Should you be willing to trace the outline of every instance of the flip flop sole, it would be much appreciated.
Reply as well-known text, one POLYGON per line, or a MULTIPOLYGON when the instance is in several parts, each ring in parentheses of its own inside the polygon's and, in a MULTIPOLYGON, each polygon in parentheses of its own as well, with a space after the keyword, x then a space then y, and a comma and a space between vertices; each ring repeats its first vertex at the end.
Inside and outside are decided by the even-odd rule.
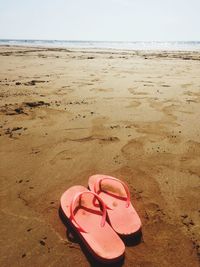
POLYGON ((66 217, 75 231, 76 231, 81 239, 84 243, 91 254, 98 260, 106 263, 115 262, 119 260, 124 257, 125 246, 121 240, 106 221, 102 227, 102 212, 99 206, 95 204, 96 197, 86 188, 82 186, 73 186, 63 193, 61 200, 61 208, 63 213, 66 217), (79 196, 74 204, 73 210, 74 218, 71 213, 71 204, 74 200, 78 193, 79 196))
POLYGON ((97 192, 104 202, 110 209, 107 209, 108 218, 110 223, 112 227, 119 235, 126 236, 131 235, 139 231, 142 225, 139 216, 131 203, 130 203, 128 207, 126 206, 127 200, 127 193, 122 184, 123 182, 116 178, 111 176, 101 175, 94 175, 89 178, 88 184, 90 190, 94 192, 97 190, 100 190, 97 192), (98 184, 102 179, 102 190, 98 188, 95 188, 98 184))

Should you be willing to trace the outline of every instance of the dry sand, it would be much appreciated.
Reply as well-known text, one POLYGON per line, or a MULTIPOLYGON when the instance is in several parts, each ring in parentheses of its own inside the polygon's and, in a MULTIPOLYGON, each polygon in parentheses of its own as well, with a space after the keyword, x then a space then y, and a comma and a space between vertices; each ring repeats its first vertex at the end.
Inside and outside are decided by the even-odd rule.
POLYGON ((129 184, 133 203, 142 219, 143 227, 143 240, 137 246, 127 246, 125 260, 122 266, 147 267, 199 267, 200 243, 200 109, 200 53, 168 52, 147 53, 143 52, 50 49, 44 48, 6 47, 0 47, 0 207, 1 211, 0 224, 0 266, 98 266, 82 250, 78 243, 71 242, 66 236, 66 228, 58 215, 60 195, 70 186, 80 184, 87 186, 88 177, 93 174, 100 173, 112 175, 121 178, 129 184))

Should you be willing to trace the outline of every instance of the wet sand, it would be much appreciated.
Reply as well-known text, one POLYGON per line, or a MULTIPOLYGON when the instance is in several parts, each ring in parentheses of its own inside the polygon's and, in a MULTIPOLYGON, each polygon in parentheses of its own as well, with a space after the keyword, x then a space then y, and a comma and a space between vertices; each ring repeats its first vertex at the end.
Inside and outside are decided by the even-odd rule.
POLYGON ((107 174, 121 178, 129 184, 133 203, 141 218, 143 225, 142 231, 143 237, 139 244, 127 246, 125 260, 121 265, 139 267, 195 267, 199 266, 200 244, 200 111, 200 52, 148 52, 108 51, 14 47, 0 47, 0 207, 1 211, 0 222, 0 266, 98 266, 82 250, 79 245, 66 237, 66 228, 59 216, 59 202, 61 194, 70 186, 80 184, 87 186, 88 176, 98 173, 107 174))

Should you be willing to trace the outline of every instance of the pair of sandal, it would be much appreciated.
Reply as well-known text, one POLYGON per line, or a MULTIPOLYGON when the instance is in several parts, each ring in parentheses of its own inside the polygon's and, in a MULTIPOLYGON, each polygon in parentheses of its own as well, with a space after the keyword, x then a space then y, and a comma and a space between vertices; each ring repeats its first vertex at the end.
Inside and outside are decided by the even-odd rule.
POLYGON ((71 225, 85 244, 87 248, 96 259, 106 263, 114 262, 119 260, 124 256, 125 246, 122 240, 119 236, 129 236, 139 231, 141 227, 141 221, 136 211, 131 203, 129 188, 125 183, 118 179, 110 176, 102 175, 94 175, 89 178, 88 186, 89 190, 83 186, 74 186, 65 191, 61 197, 61 208, 63 213, 69 221, 71 225))

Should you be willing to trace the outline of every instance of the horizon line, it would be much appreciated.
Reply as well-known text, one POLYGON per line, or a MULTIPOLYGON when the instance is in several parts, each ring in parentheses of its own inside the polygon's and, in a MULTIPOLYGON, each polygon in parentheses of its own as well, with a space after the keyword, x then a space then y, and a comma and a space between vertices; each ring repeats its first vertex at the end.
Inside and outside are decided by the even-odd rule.
POLYGON ((83 40, 75 39, 34 39, 30 38, 26 39, 22 38, 0 38, 1 41, 35 41, 57 41, 74 42, 119 42, 124 43, 128 42, 132 43, 137 42, 161 42, 159 43, 168 42, 200 42, 200 40, 167 40, 163 41, 159 40, 134 40, 136 41, 130 40, 125 40, 127 41, 119 40, 96 40, 88 39, 83 40))

